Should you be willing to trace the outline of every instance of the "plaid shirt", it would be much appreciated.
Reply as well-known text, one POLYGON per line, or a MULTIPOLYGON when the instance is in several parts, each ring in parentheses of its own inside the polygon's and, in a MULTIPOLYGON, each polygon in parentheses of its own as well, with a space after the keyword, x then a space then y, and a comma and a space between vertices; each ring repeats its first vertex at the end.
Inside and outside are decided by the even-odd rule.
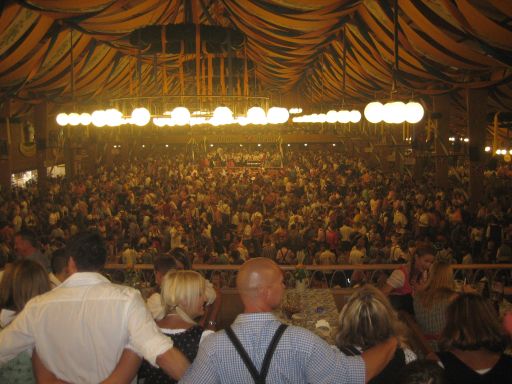
MULTIPOLYGON (((332 383, 340 384, 347 383, 365 383, 365 367, 364 362, 360 356, 348 357, 344 355, 311 332, 303 328, 293 326, 289 326, 285 331, 275 351, 267 377, 267 383, 288 383, 292 384, 309 383, 321 384, 332 383)), ((224 331, 219 331, 205 339, 200 346, 198 354, 193 364, 179 383, 205 384, 212 383, 252 383, 253 379, 245 365, 224 331)), ((233 323, 232 328, 246 350, 256 368, 260 371, 263 359, 272 338, 280 323, 272 313, 252 313, 250 314, 240 314, 233 323)))

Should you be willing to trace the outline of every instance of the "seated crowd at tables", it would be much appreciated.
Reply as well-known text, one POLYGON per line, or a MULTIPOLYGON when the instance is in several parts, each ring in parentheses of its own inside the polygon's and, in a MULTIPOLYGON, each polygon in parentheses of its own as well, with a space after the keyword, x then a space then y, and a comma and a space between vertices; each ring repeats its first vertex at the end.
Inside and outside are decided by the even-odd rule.
MULTIPOLYGON (((470 212, 464 189, 464 177, 451 179, 455 187, 448 192, 435 188, 428 178, 420 182, 400 173, 387 174, 368 168, 363 161, 332 153, 299 151, 287 153, 283 169, 217 169, 189 164, 183 152, 168 159, 147 159, 104 169, 82 181, 50 180, 47 195, 39 194, 35 184, 16 190, 11 196, 1 195, 0 259, 2 291, 7 292, 0 300, 2 328, 14 321, 32 296, 40 295, 69 277, 66 273, 69 256, 56 257, 68 239, 85 231, 95 231, 105 242, 107 261, 131 264, 138 262, 157 263, 162 258, 170 258, 178 269, 190 269, 192 264, 243 264, 261 256, 278 264, 328 264, 397 263, 397 269, 382 279, 381 291, 367 285, 354 293, 340 315, 338 347, 346 355, 358 355, 392 337, 399 339, 399 346, 386 364, 371 372, 375 382, 397 382, 400 368, 416 359, 395 310, 413 314, 452 382, 495 382, 494 377, 510 377, 510 360, 502 352, 511 344, 494 308, 477 294, 456 292, 450 262, 511 262, 512 214, 510 180, 489 172, 486 177, 486 197, 476 212, 470 212), (49 274, 48 288, 44 282, 17 304, 16 271, 26 268, 35 275, 40 268, 49 274), (389 322, 376 339, 371 333, 383 317, 389 322), (469 367, 462 381, 453 375, 462 366, 469 367), (453 330, 454 324, 464 324, 463 333, 453 330), (36 264, 29 268, 21 260, 29 260, 36 264), (476 315, 464 319, 464 312, 476 315)), ((182 351, 192 361, 197 353, 204 360, 199 344, 210 337, 205 324, 197 325, 195 321, 202 311, 210 284, 196 273, 165 271, 160 274, 162 308, 152 313, 161 332, 174 340, 175 345, 187 350, 192 342, 194 352, 182 351), (177 293, 176 281, 191 285, 188 292, 177 293), (176 335, 185 335, 181 345, 176 335)), ((154 361, 143 363, 138 375, 148 383, 168 379, 169 371, 154 371, 154 361)), ((121 376, 135 374, 132 365, 141 359, 127 351, 120 359, 118 368, 121 376)), ((13 360, 25 368, 31 352, 24 351, 13 360)), ((193 373, 186 376, 184 382, 193 382, 193 373)))

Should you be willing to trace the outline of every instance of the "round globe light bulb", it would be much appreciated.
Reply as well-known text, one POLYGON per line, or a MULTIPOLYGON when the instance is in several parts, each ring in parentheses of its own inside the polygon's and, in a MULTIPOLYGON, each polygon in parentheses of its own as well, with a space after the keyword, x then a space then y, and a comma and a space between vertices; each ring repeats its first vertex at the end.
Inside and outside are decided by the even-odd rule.
POLYGON ((70 113, 68 116, 68 124, 72 126, 76 126, 80 124, 80 115, 77 113, 70 113))
POLYGON ((263 125, 267 123, 267 117, 265 111, 260 107, 251 107, 247 112, 247 118, 251 124, 261 124, 263 125))
POLYGON ((119 126, 123 123, 123 117, 121 112, 114 108, 110 108, 112 109, 108 109, 105 111, 106 121, 107 125, 112 127, 119 126))
POLYGON ((148 124, 151 120, 151 115, 148 109, 142 107, 140 108, 135 108, 132 112, 131 116, 131 120, 132 124, 134 124, 138 126, 144 126, 148 124))
POLYGON ((405 106, 405 119, 408 123, 415 124, 422 120, 424 116, 424 109, 422 105, 420 103, 416 102, 408 102, 405 106))
POLYGON ((345 124, 349 122, 351 117, 350 112, 346 110, 342 110, 337 112, 337 118, 338 122, 345 124))
POLYGON ((384 108, 383 104, 379 102, 369 102, 371 103, 367 104, 364 110, 364 115, 366 119, 367 120, 371 123, 378 123, 382 121, 383 120, 384 108))
POLYGON ((335 110, 331 110, 327 112, 326 117, 326 121, 329 123, 335 123, 337 120, 337 112, 335 110))
POLYGON ((391 124, 397 124, 401 123, 405 121, 405 116, 404 112, 405 108, 405 104, 402 102, 391 102, 384 105, 384 122, 391 124))
POLYGON ((267 118, 268 123, 273 124, 281 124, 287 122, 289 118, 290 114, 286 108, 278 107, 271 107, 268 111, 266 116, 267 118))
POLYGON ((93 112, 91 116, 92 120, 92 124, 97 127, 102 127, 106 125, 106 120, 105 111, 103 110, 97 110, 93 112))
POLYGON ((92 117, 91 114, 87 113, 81 113, 80 116, 80 124, 85 126, 90 125, 92 121, 92 117))
POLYGON ((178 126, 183 126, 190 123, 190 117, 191 116, 189 110, 185 107, 175 107, 171 112, 171 116, 172 118, 178 126))
POLYGON ((241 116, 239 117, 238 117, 236 121, 237 121, 237 123, 241 126, 245 126, 249 124, 248 118, 244 117, 245 116, 241 116))
POLYGON ((158 127, 162 127, 165 126, 166 122, 165 123, 165 118, 156 118, 156 117, 152 119, 154 125, 158 127))
POLYGON ((233 114, 230 108, 224 106, 220 106, 215 109, 213 113, 213 120, 219 124, 217 125, 227 124, 231 124, 233 121, 233 114))
POLYGON ((321 123, 325 123, 327 120, 327 115, 323 113, 317 115, 317 122, 321 123))
POLYGON ((59 126, 64 126, 68 125, 69 121, 69 118, 67 114, 65 113, 59 113, 56 117, 56 121, 59 126))
POLYGON ((357 110, 353 110, 349 112, 350 120, 350 122, 354 123, 358 123, 361 119, 361 113, 357 110))

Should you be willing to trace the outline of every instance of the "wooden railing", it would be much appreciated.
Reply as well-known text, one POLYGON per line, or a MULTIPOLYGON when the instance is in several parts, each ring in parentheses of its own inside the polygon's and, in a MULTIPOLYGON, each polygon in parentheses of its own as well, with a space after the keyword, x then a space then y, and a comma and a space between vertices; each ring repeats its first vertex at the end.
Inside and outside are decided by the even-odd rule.
MULTIPOLYGON (((324 287, 350 287, 353 283, 353 276, 359 282, 367 282, 379 284, 393 270, 401 266, 397 264, 364 264, 362 265, 306 265, 301 267, 306 273, 308 285, 312 287, 320 285, 324 287)), ((512 285, 512 264, 453 264, 454 275, 455 279, 464 281, 468 284, 475 284, 484 277, 491 283, 496 280, 502 281, 507 285, 512 285)), ((201 272, 221 287, 233 287, 236 274, 240 265, 225 265, 193 264, 192 269, 201 272)), ((105 271, 116 281, 121 282, 121 275, 125 276, 127 270, 141 281, 148 282, 152 279, 153 264, 137 264, 130 266, 123 264, 106 264, 105 271), (120 276, 115 278, 114 273, 120 276)), ((298 266, 290 265, 279 265, 285 275, 285 283, 289 286, 295 283, 295 276, 298 266)))

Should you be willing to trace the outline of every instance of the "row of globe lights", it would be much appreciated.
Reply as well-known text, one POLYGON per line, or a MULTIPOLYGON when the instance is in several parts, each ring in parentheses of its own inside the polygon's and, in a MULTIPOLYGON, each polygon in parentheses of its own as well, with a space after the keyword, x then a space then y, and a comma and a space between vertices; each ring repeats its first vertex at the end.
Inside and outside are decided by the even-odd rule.
MULTIPOLYGON (((232 112, 228 107, 222 106, 214 110, 212 118, 208 119, 203 116, 207 112, 196 111, 191 114, 187 108, 183 107, 176 107, 170 112, 164 112, 165 117, 153 117, 154 124, 161 127, 167 125, 171 126, 178 125, 178 126, 204 124, 210 124, 215 126, 238 123, 243 126, 250 124, 262 125, 271 124, 279 124, 287 122, 289 118, 289 112, 286 108, 276 107, 272 107, 266 112, 262 107, 253 107, 248 110, 246 116, 234 117, 232 112)), ((140 126, 146 126, 151 120, 151 113, 145 108, 135 108, 129 118, 124 118, 121 112, 115 109, 99 110, 95 111, 91 114, 87 113, 78 114, 74 113, 67 114, 63 113, 58 114, 56 118, 57 124, 62 126, 69 125, 75 126, 92 124, 98 127, 109 126, 119 126, 125 124, 132 124, 140 126)))
POLYGON ((400 124, 406 122, 413 124, 418 123, 424 117, 424 108, 420 103, 411 101, 406 104, 400 101, 393 102, 389 102, 383 105, 381 102, 372 102, 367 105, 364 110, 364 117, 371 123, 377 123, 384 122, 390 124, 400 124))
MULTIPOLYGON (((498 155, 505 155, 509 154, 512 155, 512 149, 508 150, 508 151, 505 149, 498 149, 494 152, 498 155)), ((486 146, 486 152, 490 152, 491 148, 486 146), (488 151, 487 149, 488 147, 489 149, 488 151)))
MULTIPOLYGON (((469 142, 469 138, 465 137, 467 138, 460 137, 459 140, 459 141, 467 143, 469 142)), ((449 137, 449 141, 451 142, 455 142, 456 140, 456 138, 454 137, 449 137)))
POLYGON ((361 113, 357 110, 341 110, 339 111, 331 110, 326 113, 305 115, 294 117, 292 119, 293 122, 300 123, 350 123, 358 123, 361 119, 361 113))
MULTIPOLYGON (((111 147, 120 149, 121 147, 121 145, 114 145, 111 147)), ((336 143, 331 143, 332 147, 336 147, 336 143)), ((262 146, 261 142, 256 145, 259 147, 261 147, 262 146)), ((304 143, 303 146, 306 147, 308 146, 308 143, 304 143)), ((163 145, 167 148, 169 147, 169 144, 167 144, 163 145)), ((216 145, 214 144, 210 144, 210 147, 214 147, 216 145)), ((289 143, 288 142, 287 147, 291 147, 291 144, 289 143)), ((239 144, 240 148, 241 147, 245 146, 243 144, 239 144)), ((145 148, 145 144, 142 144, 141 147, 144 148, 145 148)))

